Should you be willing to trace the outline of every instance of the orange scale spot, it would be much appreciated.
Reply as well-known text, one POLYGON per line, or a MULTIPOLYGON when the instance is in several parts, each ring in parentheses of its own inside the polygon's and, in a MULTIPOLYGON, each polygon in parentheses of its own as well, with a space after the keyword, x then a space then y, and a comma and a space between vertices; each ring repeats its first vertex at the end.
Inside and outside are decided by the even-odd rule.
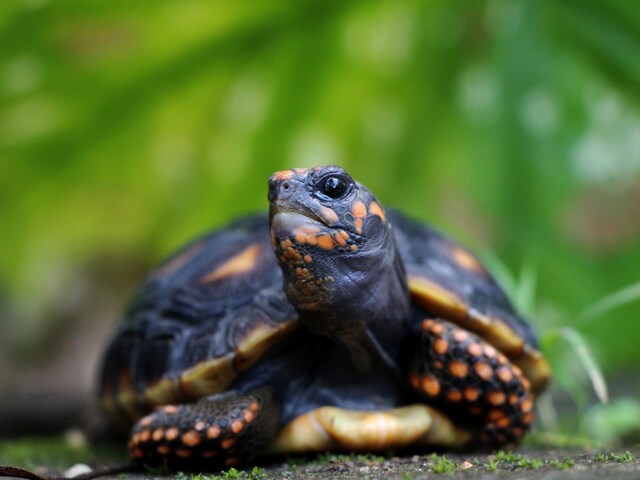
POLYGON ((240 421, 238 420, 236 420, 231 423, 231 428, 232 432, 236 434, 240 433, 243 429, 244 428, 244 424, 240 421))
POLYGON ((157 452, 161 455, 167 455, 171 452, 171 448, 169 446, 165 445, 159 445, 156 449, 157 452))
POLYGON ((175 451, 175 455, 178 457, 183 458, 189 458, 192 454, 193 453, 191 450, 185 449, 179 449, 175 451))
POLYGON ((441 324, 437 323, 433 322, 435 323, 431 326, 431 332, 432 332, 437 335, 442 335, 444 332, 444 326, 441 324))
POLYGON ((132 450, 131 449, 130 456, 137 459, 144 457, 144 453, 142 449, 136 448, 132 450))
POLYGON ((314 246, 318 245, 318 237, 314 234, 309 234, 307 237, 307 243, 312 246, 314 246))
POLYGON ((510 382, 513 378, 513 375, 510 369, 504 367, 497 370, 497 376, 502 382, 506 383, 510 382))
POLYGON ((304 256, 303 259, 305 263, 312 263, 312 257, 308 254, 304 256))
POLYGON ((339 230, 337 234, 345 240, 348 240, 350 237, 349 233, 344 230, 339 230))
POLYGON ((462 378, 466 376, 468 372, 468 366, 465 362, 457 360, 453 360, 449 365, 449 369, 452 375, 459 378, 462 378))
POLYGON ((131 441, 132 445, 136 445, 140 443, 140 435, 138 432, 131 437, 131 441))
POLYGON ((505 417, 501 419, 499 419, 496 423, 496 425, 501 428, 508 428, 511 422, 509 418, 505 417))
POLYGON ((448 390, 446 397, 448 401, 456 403, 462 400, 462 393, 458 390, 450 390, 449 392, 448 390))
POLYGON ((523 429, 519 427, 516 427, 511 430, 513 435, 519 438, 523 436, 524 435, 524 431, 523 429))
POLYGON ((219 452, 215 450, 209 450, 207 451, 203 451, 201 455, 202 455, 203 458, 212 458, 216 456, 219 452))
POLYGON ((236 442, 236 438, 227 438, 229 439, 225 439, 221 444, 222 448, 224 449, 228 449, 233 446, 236 442))
POLYGON ((295 239, 297 243, 301 244, 305 244, 307 241, 307 235, 303 233, 298 233, 295 235, 295 239))
POLYGON ((471 387, 467 387, 464 391, 464 396, 466 400, 470 402, 474 402, 478 399, 479 395, 479 393, 478 389, 471 387))
POLYGON ((531 399, 527 398, 522 402, 520 406, 520 410, 524 413, 532 412, 533 408, 533 403, 531 399))
POLYGON ((430 319, 424 319, 422 323, 422 329, 425 330, 430 330, 434 322, 430 319))
POLYGON ((448 344, 446 340, 442 338, 438 338, 434 343, 434 348, 435 352, 441 355, 447 352, 448 348, 448 344))
POLYGON ((260 408, 259 403, 254 401, 254 402, 251 403, 248 408, 250 408, 248 409, 254 412, 257 412, 260 408))
POLYGON ((409 382, 411 386, 415 389, 418 389, 420 385, 420 381, 417 375, 415 374, 411 374, 409 377, 409 382))
POLYGON ((482 413, 482 409, 479 407, 469 407, 469 413, 475 416, 479 415, 482 413))
POLYGON ((492 377, 494 373, 492 367, 488 363, 484 362, 477 362, 474 367, 474 371, 477 376, 484 380, 488 380, 492 377))
POLYGON ((355 252, 356 251, 358 250, 358 246, 354 245, 351 245, 350 248, 350 250, 355 252))
POLYGON ((514 405, 517 404, 520 398, 517 394, 511 394, 509 397, 508 401, 510 405, 514 405))
POLYGON ((424 392, 430 396, 437 396, 440 392, 441 387, 439 381, 435 378, 431 376, 427 376, 422 378, 421 385, 424 392))
POLYGON ((221 429, 220 428, 216 426, 212 426, 211 428, 210 426, 206 433, 208 439, 215 439, 219 437, 221 433, 221 429))
POLYGON ((206 426, 204 422, 202 421, 197 421, 194 427, 195 430, 200 431, 204 430, 205 426, 206 426))
POLYGON ((169 406, 165 406, 162 410, 165 414, 174 414, 178 411, 178 407, 174 405, 167 405, 169 406))
POLYGON ((282 240, 281 242, 280 240, 280 246, 282 250, 283 248, 283 250, 287 248, 287 246, 284 240, 282 240))
POLYGON ((153 415, 149 415, 144 417, 139 421, 139 425, 144 426, 148 426, 152 423, 153 419, 153 415))
POLYGON ((199 444, 201 443, 202 439, 199 433, 194 430, 192 430, 182 435, 181 439, 183 444, 189 447, 194 447, 199 444))
POLYGON ((172 441, 176 439, 179 435, 179 431, 177 428, 173 427, 173 428, 168 429, 165 434, 165 439, 169 441, 172 441))
POLYGON ((152 437, 153 441, 157 442, 161 440, 164 436, 164 431, 161 429, 157 429, 153 432, 152 437))
POLYGON ((145 443, 143 442, 147 442, 150 439, 151 435, 151 431, 149 430, 143 430, 139 435, 139 441, 145 443))
POLYGON ((457 329, 454 333, 454 338, 459 342, 463 342, 469 338, 469 333, 464 330, 457 329))
POLYGON ((530 382, 527 378, 523 377, 522 376, 521 381, 523 386, 525 390, 530 390, 531 386, 530 382))
POLYGON ((319 214, 323 221, 328 225, 335 225, 339 220, 337 213, 332 209, 328 207, 322 206, 318 211, 319 214))
POLYGON ((494 358, 496 356, 497 352, 495 348, 490 345, 485 345, 483 349, 486 356, 490 358, 494 358))
POLYGON ((433 362, 432 366, 437 370, 442 370, 444 367, 443 363, 441 361, 437 360, 433 362))
POLYGON ((527 425, 531 424, 534 420, 534 416, 532 412, 525 414, 522 418, 522 422, 526 425, 527 425))
POLYGON ((474 357, 478 357, 482 355, 482 349, 480 345, 476 343, 470 343, 467 347, 467 352, 474 357))
POLYGON ((505 417, 505 412, 501 410, 497 409, 492 409, 487 415, 487 419, 490 421, 496 421, 505 417))
POLYGON ((334 237, 335 242, 339 245, 341 246, 345 246, 347 243, 345 239, 341 236, 339 234, 335 234, 334 237))
POLYGON ((254 420, 255 417, 253 412, 249 411, 245 411, 243 417, 245 421, 245 422, 250 423, 254 420))
POLYGON ((506 399, 506 396, 503 392, 499 391, 493 391, 488 394, 487 398, 490 404, 496 406, 500 405, 504 403, 506 399))

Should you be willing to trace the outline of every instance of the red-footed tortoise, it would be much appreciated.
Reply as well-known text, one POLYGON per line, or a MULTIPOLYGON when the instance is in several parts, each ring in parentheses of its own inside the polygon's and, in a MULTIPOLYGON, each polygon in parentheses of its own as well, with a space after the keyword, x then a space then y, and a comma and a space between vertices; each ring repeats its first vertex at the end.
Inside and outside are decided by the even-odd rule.
POLYGON ((469 251, 443 235, 392 210, 385 210, 371 192, 339 167, 327 166, 276 172, 269 180, 270 215, 247 216, 190 244, 153 271, 140 290, 106 351, 101 376, 101 402, 115 421, 132 430, 128 446, 131 457, 145 464, 164 463, 179 465, 233 465, 258 455, 319 451, 384 451, 406 448, 494 448, 518 445, 534 420, 534 402, 550 377, 548 365, 538 348, 533 330, 516 312, 489 273, 469 251))

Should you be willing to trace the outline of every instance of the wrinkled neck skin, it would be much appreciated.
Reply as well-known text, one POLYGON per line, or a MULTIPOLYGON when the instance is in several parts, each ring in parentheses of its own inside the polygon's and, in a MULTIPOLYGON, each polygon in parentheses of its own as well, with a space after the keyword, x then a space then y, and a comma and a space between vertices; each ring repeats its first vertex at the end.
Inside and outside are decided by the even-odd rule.
POLYGON ((302 322, 314 333, 328 337, 340 345, 345 354, 359 370, 368 371, 386 366, 397 376, 400 339, 406 333, 409 307, 409 295, 404 267, 399 257, 390 225, 375 217, 366 220, 362 231, 367 241, 359 246, 357 254, 332 250, 316 250, 311 254, 313 261, 305 266, 309 274, 307 278, 301 280, 294 267, 281 262, 285 279, 284 284, 287 295, 298 311, 302 322))

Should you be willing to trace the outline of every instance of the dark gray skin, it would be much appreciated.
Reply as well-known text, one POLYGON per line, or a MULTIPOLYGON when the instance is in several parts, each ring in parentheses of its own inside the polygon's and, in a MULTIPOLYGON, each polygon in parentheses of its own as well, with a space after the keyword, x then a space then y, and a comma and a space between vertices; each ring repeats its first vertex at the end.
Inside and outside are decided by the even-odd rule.
POLYGON ((400 376, 397 360, 400 339, 407 333, 410 303, 405 271, 398 253, 391 225, 378 215, 368 215, 359 226, 352 206, 359 201, 365 206, 378 201, 367 188, 355 181, 340 167, 296 171, 286 177, 276 174, 269 180, 270 224, 274 249, 284 276, 284 289, 289 299, 300 314, 300 319, 312 332, 326 336, 346 347, 355 365, 361 370, 369 370, 381 361, 396 375, 400 376), (342 246, 336 243, 330 248, 322 249, 295 240, 298 227, 319 229, 315 237, 327 236, 334 239, 341 230, 347 233, 349 244, 342 246), (288 240, 292 242, 292 247, 302 256, 311 254, 313 262, 282 260, 285 250, 281 243, 288 240), (300 296, 301 286, 296 269, 301 267, 308 269, 310 276, 302 281, 314 288, 308 295, 300 296))

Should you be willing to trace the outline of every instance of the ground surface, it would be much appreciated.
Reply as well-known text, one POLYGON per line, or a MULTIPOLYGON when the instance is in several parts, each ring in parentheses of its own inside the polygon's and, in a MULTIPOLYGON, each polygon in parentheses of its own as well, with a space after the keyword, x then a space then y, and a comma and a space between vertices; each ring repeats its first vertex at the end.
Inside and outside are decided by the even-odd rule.
MULTIPOLYGON (((158 470, 151 470, 103 477, 114 479, 132 478, 140 480, 150 478, 166 478, 180 480, 244 479, 248 480, 360 478, 365 479, 431 479, 436 478, 459 479, 626 479, 640 479, 640 445, 629 448, 607 451, 527 447, 516 453, 506 452, 479 455, 467 454, 382 456, 366 455, 344 455, 324 454, 308 458, 290 458, 249 466, 245 469, 228 469, 223 471, 202 473, 165 472, 158 470)), ((81 444, 73 444, 77 440, 72 436, 65 439, 33 439, 0 443, 0 464, 10 464, 25 467, 43 474, 60 474, 63 469, 77 463, 87 463, 93 466, 118 463, 123 461, 118 448, 106 447, 92 450, 81 444)))

